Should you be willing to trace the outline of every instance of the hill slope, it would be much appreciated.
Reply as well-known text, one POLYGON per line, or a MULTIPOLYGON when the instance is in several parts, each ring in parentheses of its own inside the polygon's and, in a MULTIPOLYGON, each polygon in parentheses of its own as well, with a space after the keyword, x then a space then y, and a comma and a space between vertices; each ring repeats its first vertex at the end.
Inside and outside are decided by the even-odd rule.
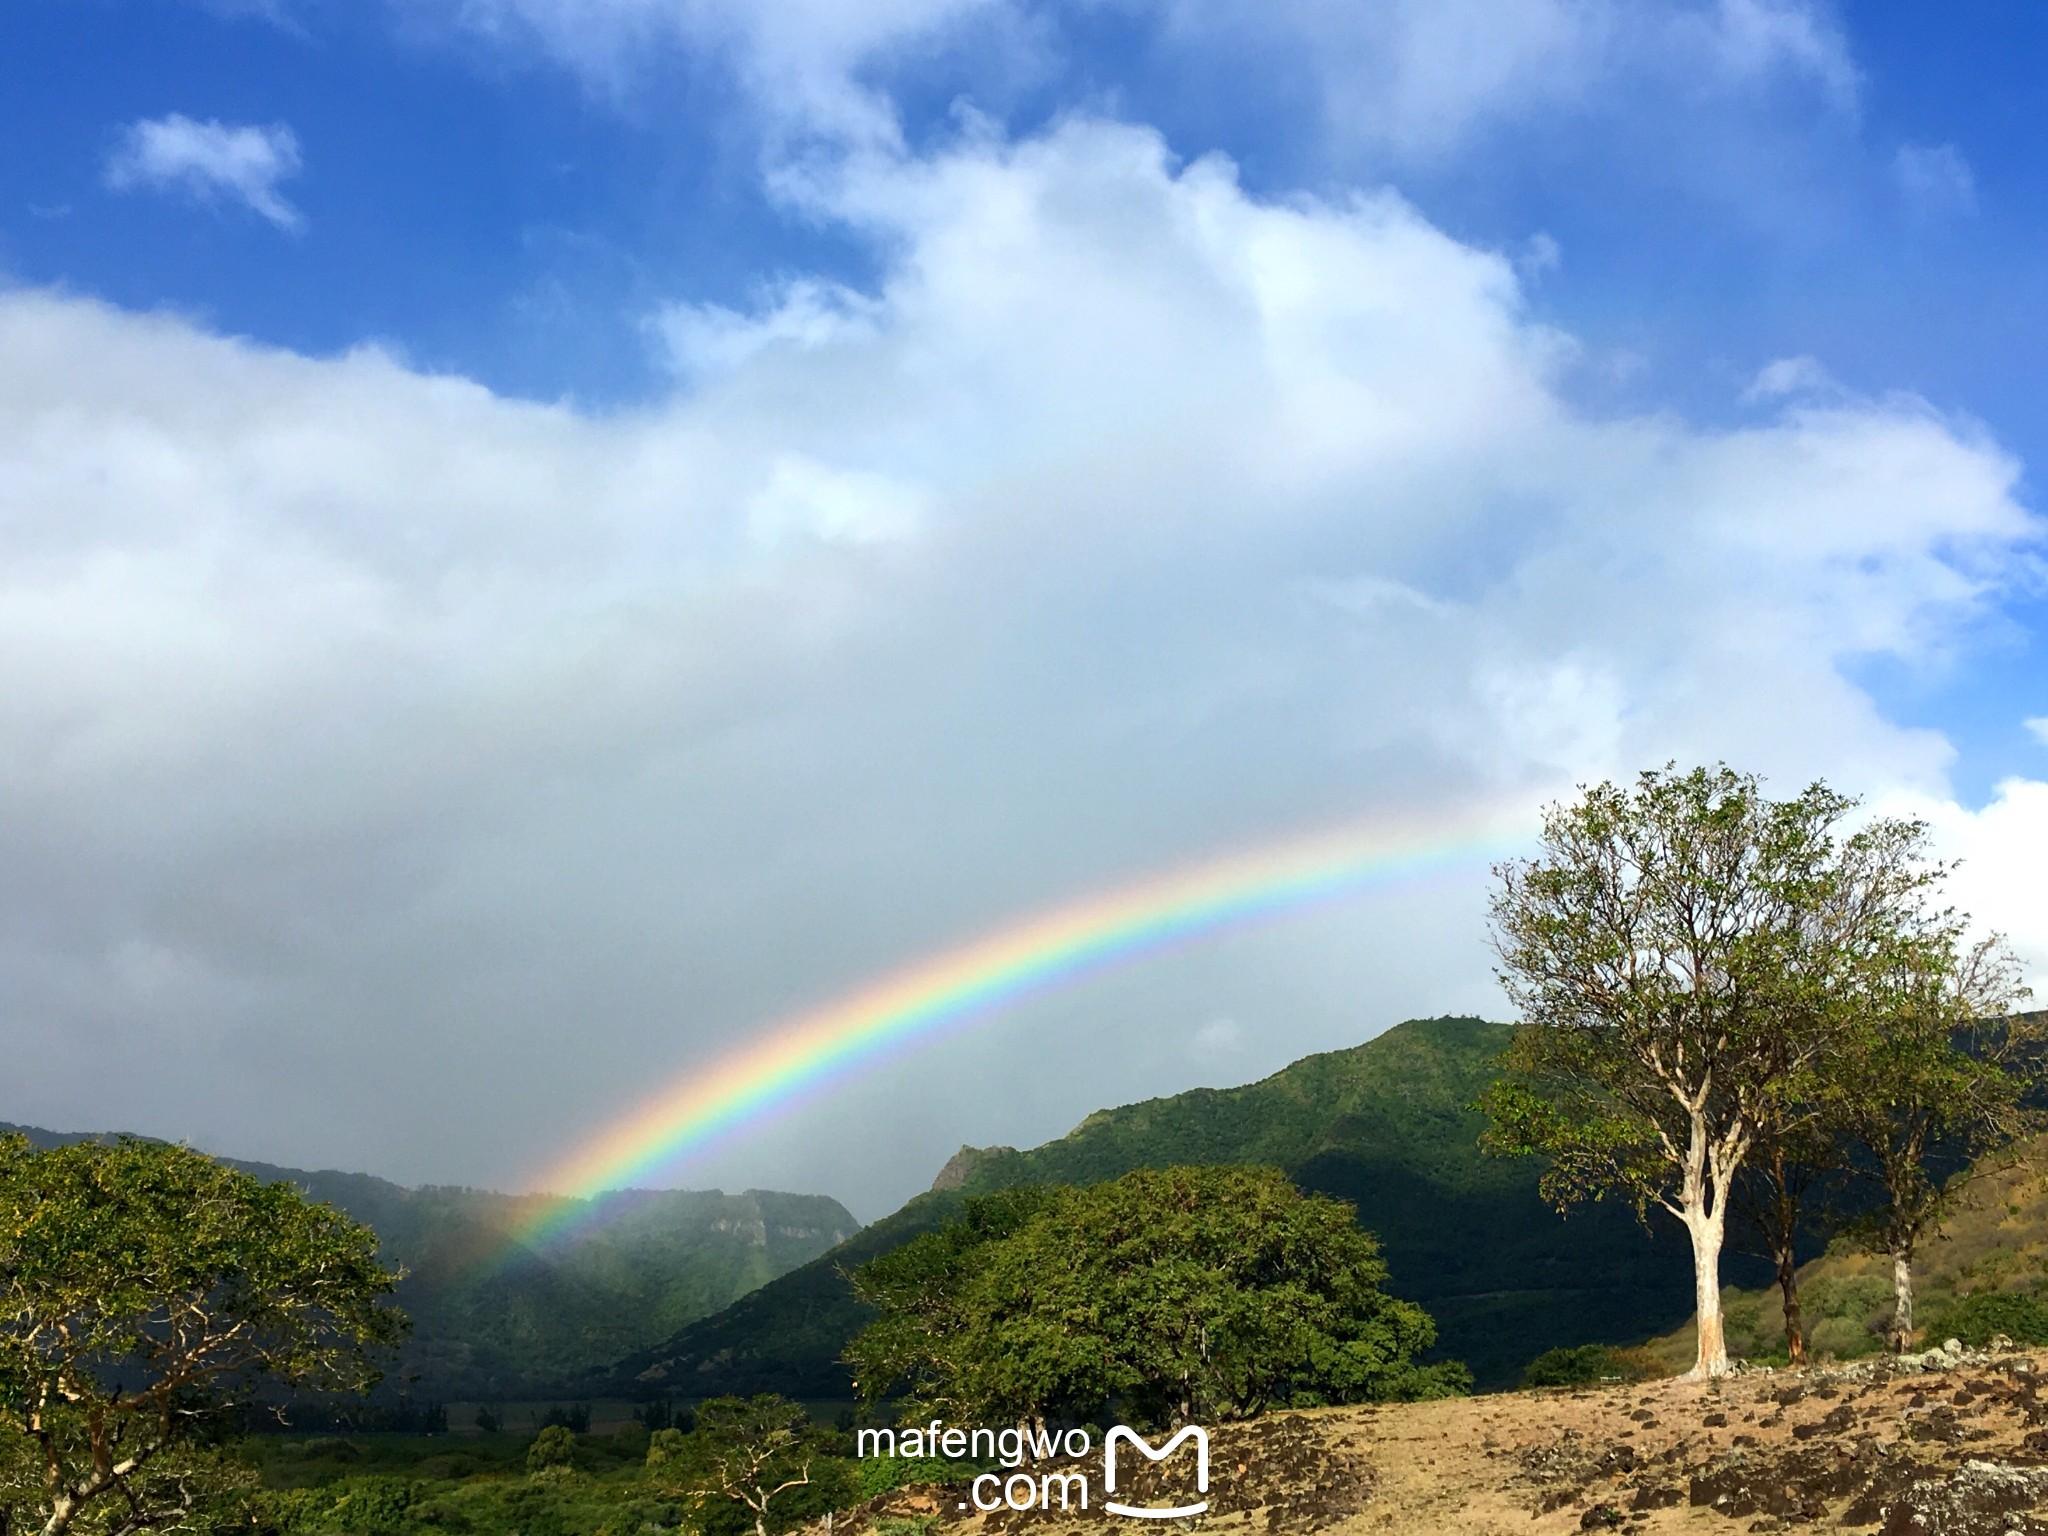
POLYGON ((1689 1255, 1674 1229, 1649 1239, 1626 1210, 1597 1205, 1560 1220, 1536 1196, 1537 1164, 1487 1158, 1476 1147, 1483 1120, 1469 1107, 1489 1082, 1509 1028, 1467 1017, 1407 1022, 1356 1048, 1308 1057, 1257 1083, 1226 1090, 1205 1089, 1095 1113, 1064 1138, 1035 1149, 963 1149, 941 1174, 938 1186, 853 1240, 619 1364, 612 1389, 702 1395, 773 1390, 811 1399, 845 1398, 850 1389, 837 1352, 866 1319, 840 1272, 949 1218, 965 1195, 1019 1183, 1099 1181, 1139 1168, 1185 1163, 1263 1163, 1281 1167, 1302 1187, 1356 1204, 1361 1224, 1380 1235, 1397 1292, 1423 1303, 1440 1322, 1441 1352, 1468 1361, 1482 1385, 1505 1384, 1537 1352, 1557 1344, 1632 1341, 1670 1327, 1691 1311, 1689 1255))
MULTIPOLYGON (((570 1239, 538 1250, 519 1239, 527 1225, 564 1201, 453 1187, 407 1188, 369 1175, 224 1160, 266 1181, 288 1181, 376 1230, 383 1258, 409 1271, 397 1298, 414 1319, 415 1333, 392 1375, 426 1399, 513 1399, 561 1395, 620 1355, 668 1335, 842 1242, 859 1227, 849 1212, 829 1197, 765 1192, 630 1191, 603 1197, 606 1209, 570 1239)), ((0 1132, 19 1131, 41 1146, 89 1138, 1 1124, 0 1132)))
MULTIPOLYGON (((1965 1185, 1938 1235, 1921 1243, 1914 1265, 1915 1315, 1924 1348, 1944 1340, 1959 1301, 1988 1293, 2016 1294, 2048 1308, 2048 1137, 2020 1147, 2015 1167, 2000 1153, 1996 1170, 1965 1185)), ((1889 1257, 1864 1252, 1849 1238, 1837 1237, 1823 1254, 1799 1266, 1801 1309, 1812 1353, 1846 1360, 1880 1351, 1895 1308, 1889 1257)), ((1781 1358, 1784 1346, 1782 1297, 1775 1285, 1730 1285, 1723 1294, 1730 1354, 1740 1358, 1781 1358)), ((1690 1320, 1648 1346, 1674 1368, 1694 1359, 1695 1335, 1690 1320)))

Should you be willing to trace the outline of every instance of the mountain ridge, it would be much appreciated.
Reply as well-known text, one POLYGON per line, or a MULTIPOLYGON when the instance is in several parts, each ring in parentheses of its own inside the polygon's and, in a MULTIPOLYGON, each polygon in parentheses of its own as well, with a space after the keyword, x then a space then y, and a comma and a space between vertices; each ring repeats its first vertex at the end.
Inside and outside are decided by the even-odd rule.
MULTIPOLYGON (((243 1159, 220 1159, 267 1182, 285 1181, 373 1228, 384 1260, 408 1271, 396 1298, 414 1319, 414 1334, 388 1376, 416 1398, 506 1400, 565 1396, 622 1354, 672 1333, 853 1236, 861 1225, 832 1197, 771 1191, 614 1191, 587 1202, 596 1218, 567 1237, 536 1246, 525 1239, 533 1222, 572 1198, 545 1194, 517 1195, 459 1185, 404 1186, 375 1175, 331 1169, 308 1170, 243 1159)), ((19 1132, 41 1147, 112 1138, 117 1132, 60 1132, 0 1122, 0 1134, 19 1132)))
MULTIPOLYGON (((844 1271, 957 1215, 967 1197, 1017 1183, 1095 1183, 1143 1167, 1209 1162, 1277 1165, 1306 1190, 1346 1200, 1381 1241, 1396 1293, 1422 1303, 1439 1322, 1439 1353, 1467 1360, 1482 1385, 1505 1385, 1533 1355, 1555 1345, 1632 1342, 1678 1325, 1692 1310, 1690 1254, 1675 1230, 1647 1235, 1630 1212, 1611 1204, 1581 1208, 1567 1222, 1538 1197, 1536 1160, 1486 1158, 1476 1146, 1483 1119, 1474 1107, 1512 1028, 1471 1017, 1404 1021, 1358 1046, 1306 1056, 1263 1079, 1233 1088, 1205 1088, 1093 1112, 1064 1136, 1033 1149, 964 1147, 945 1163, 930 1189, 834 1249, 652 1347, 624 1356, 603 1384, 606 1392, 699 1396, 772 1390, 820 1401, 847 1397, 851 1387, 837 1353, 867 1317, 847 1285, 844 1271)), ((1729 1257, 1730 1277, 1756 1284, 1750 1260, 1729 1257)))

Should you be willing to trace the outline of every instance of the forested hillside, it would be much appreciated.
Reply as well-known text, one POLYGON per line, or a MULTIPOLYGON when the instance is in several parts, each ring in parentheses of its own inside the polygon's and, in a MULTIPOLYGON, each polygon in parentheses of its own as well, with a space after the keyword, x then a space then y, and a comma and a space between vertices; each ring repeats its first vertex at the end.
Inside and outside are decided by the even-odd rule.
MULTIPOLYGON (((518 1196, 454 1186, 409 1189, 371 1175, 233 1163, 268 1181, 287 1180, 376 1230, 384 1259, 408 1271, 397 1298, 414 1319, 414 1334, 390 1379, 420 1398, 512 1399, 566 1394, 595 1370, 712 1312, 845 1240, 859 1225, 838 1202, 827 1197, 767 1192, 630 1191, 603 1197, 603 1206, 567 1240, 536 1249, 519 1238, 530 1222, 563 1204, 557 1196, 518 1196)), ((0 1124, 44 1146, 86 1138, 0 1124)))
MULTIPOLYGON (((774 1390, 814 1399, 846 1396, 849 1389, 837 1352, 866 1319, 843 1279, 843 1270, 949 1218, 965 1195, 1021 1182, 1099 1182, 1138 1168, 1187 1163, 1261 1163, 1281 1167, 1303 1188, 1353 1202, 1363 1225, 1381 1236, 1396 1293, 1422 1303, 1441 1325, 1440 1352, 1466 1360, 1483 1386, 1509 1382, 1530 1357, 1556 1344, 1634 1341, 1677 1324, 1691 1308, 1689 1253, 1674 1229, 1647 1236, 1629 1211, 1609 1204, 1558 1217, 1537 1198, 1535 1162, 1486 1158, 1477 1148, 1483 1118, 1472 1108, 1509 1036, 1508 1027, 1468 1017, 1403 1023, 1359 1047, 1308 1057, 1259 1082, 1234 1089, 1205 1089, 1095 1113, 1064 1138, 1034 1149, 965 1149, 945 1167, 936 1188, 850 1242, 622 1362, 611 1388, 687 1395, 774 1390)), ((1761 1278, 1744 1259, 1734 1257, 1730 1278, 1761 1278)))

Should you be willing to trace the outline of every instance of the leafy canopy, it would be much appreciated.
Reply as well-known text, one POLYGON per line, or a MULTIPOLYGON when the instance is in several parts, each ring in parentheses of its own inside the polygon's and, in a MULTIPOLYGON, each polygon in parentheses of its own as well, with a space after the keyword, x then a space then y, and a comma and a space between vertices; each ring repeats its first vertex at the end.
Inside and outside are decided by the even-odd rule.
POLYGON ((966 1219, 872 1262, 853 1275, 856 1291, 882 1314, 847 1351, 861 1390, 871 1400, 907 1387, 921 1406, 963 1421, 1080 1420, 1109 1408, 1149 1422, 1249 1416, 1273 1405, 1439 1395, 1463 1389, 1470 1379, 1455 1365, 1419 1367, 1414 1359, 1435 1341, 1434 1323, 1420 1307, 1384 1294, 1387 1271, 1375 1240, 1356 1226, 1350 1206, 1300 1193, 1276 1170, 1230 1166, 1141 1170, 1095 1186, 1017 1190, 969 1203, 966 1219))
POLYGON ((760 1536, 785 1527, 804 1510, 803 1495, 823 1483, 827 1497, 848 1491, 845 1468, 825 1457, 821 1434, 810 1424, 802 1406, 770 1393, 748 1398, 718 1397, 698 1405, 694 1430, 687 1434, 673 1429, 658 1431, 651 1440, 646 1463, 649 1484, 689 1505, 703 1530, 732 1523, 719 1517, 739 1515, 760 1536))
POLYGON ((1502 866, 1491 912, 1501 978, 1525 1021, 1505 1057, 1505 1079, 1485 1096, 1489 1150, 1548 1156, 1542 1191, 1558 1207, 1612 1193, 1695 1220, 1727 1189, 1761 1132, 1789 1134, 1814 1105, 1812 1078, 1887 974, 1924 934, 1926 894, 1942 873, 1923 859, 1924 829, 1911 822, 1879 820, 1845 837, 1839 827, 1855 803, 1819 783, 1784 802, 1765 797, 1756 778, 1724 768, 1645 772, 1631 788, 1604 783, 1546 811, 1539 857, 1502 866))
POLYGON ((359 1390, 378 1379, 372 1356, 403 1336, 404 1316, 385 1304, 399 1277, 377 1264, 375 1234, 286 1184, 266 1184, 187 1149, 129 1139, 36 1151, 21 1137, 0 1137, 0 1536, 19 1531, 114 1533, 191 1524, 243 1480, 204 1445, 223 1409, 267 1384, 296 1389, 359 1390))
MULTIPOLYGON (((1909 1264, 1920 1241, 1938 1228, 1960 1193, 1975 1180, 2002 1170, 2019 1156, 2019 1144, 2045 1123, 2033 1091, 2043 1078, 2044 1019, 2016 1012, 2031 993, 2021 982, 2018 961, 1996 935, 1967 941, 1963 918, 1945 911, 1932 920, 1918 944, 1900 956, 1830 1058, 1817 1090, 1825 1122, 1853 1151, 1853 1167, 1878 1187, 1880 1202, 1853 1226, 1864 1246, 1909 1264)), ((1902 1289, 1894 1341, 1904 1348, 1911 1328, 1910 1296, 1902 1289)))

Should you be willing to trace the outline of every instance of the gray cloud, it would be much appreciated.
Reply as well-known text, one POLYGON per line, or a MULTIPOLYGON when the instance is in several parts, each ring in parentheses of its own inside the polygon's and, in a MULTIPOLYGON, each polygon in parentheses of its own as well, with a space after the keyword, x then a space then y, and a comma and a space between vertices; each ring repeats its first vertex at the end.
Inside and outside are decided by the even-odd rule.
MULTIPOLYGON (((1480 798, 1534 801, 1582 776, 1701 756, 1908 797, 1979 826, 1946 799, 1944 741, 1888 723, 1843 668, 1874 653, 1918 658, 1966 641, 2039 532, 2012 494, 2018 468, 1976 428, 1910 399, 1803 398, 1738 430, 1590 416, 1566 403, 1575 346, 1527 317, 1511 264, 1453 241, 1394 196, 1280 205, 1248 199, 1220 160, 1177 168, 1149 132, 1081 121, 1019 146, 972 137, 927 158, 855 154, 784 190, 892 253, 875 293, 843 302, 799 283, 748 315, 680 309, 650 319, 686 367, 673 400, 607 418, 512 401, 369 351, 313 360, 44 292, 0 296, 0 976, 10 1017, 8 1118, 181 1134, 228 1151, 442 1180, 515 1183, 670 1075, 700 1066, 768 1020, 1022 912, 1191 857, 1363 813, 1448 814, 1480 798)), ((1418 1012, 1490 1007, 1477 870, 1133 969, 909 1057, 675 1173, 679 1180, 826 1189, 870 1215, 925 1180, 959 1140, 1038 1140, 1098 1104, 1266 1070, 1418 1012), (1228 1061, 1187 1051, 1219 1017, 1240 1031, 1228 1061)))

